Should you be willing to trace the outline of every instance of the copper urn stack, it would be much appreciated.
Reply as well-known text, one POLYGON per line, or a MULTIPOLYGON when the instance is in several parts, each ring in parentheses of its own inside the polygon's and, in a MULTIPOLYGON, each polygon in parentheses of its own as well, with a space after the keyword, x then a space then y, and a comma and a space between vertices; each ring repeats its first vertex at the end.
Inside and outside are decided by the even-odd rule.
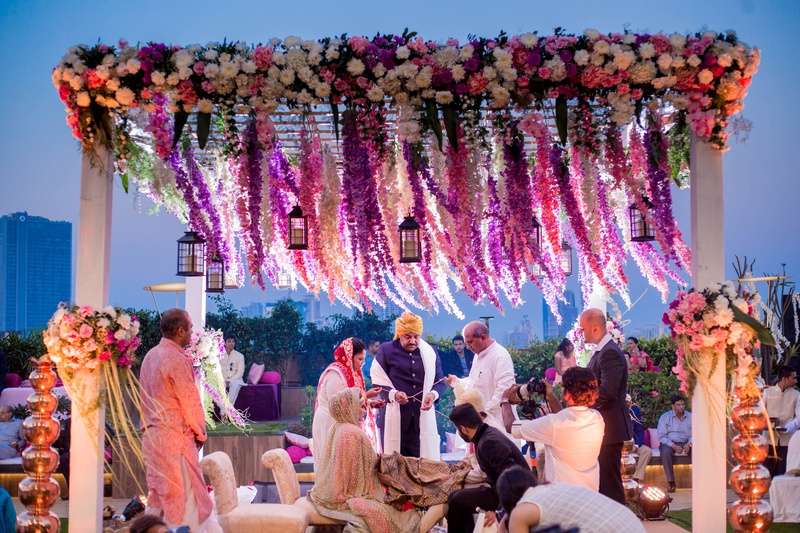
POLYGON ((57 380, 49 358, 46 354, 39 360, 35 370, 30 375, 30 382, 35 392, 28 397, 28 406, 31 414, 23 423, 23 435, 31 445, 22 452, 22 464, 27 476, 19 484, 18 490, 20 501, 27 509, 17 517, 16 531, 23 533, 43 532, 56 533, 60 532, 60 520, 50 509, 60 496, 60 485, 51 475, 57 469, 59 462, 59 453, 51 446, 60 434, 60 423, 52 417, 57 407, 57 398, 50 392, 57 380))

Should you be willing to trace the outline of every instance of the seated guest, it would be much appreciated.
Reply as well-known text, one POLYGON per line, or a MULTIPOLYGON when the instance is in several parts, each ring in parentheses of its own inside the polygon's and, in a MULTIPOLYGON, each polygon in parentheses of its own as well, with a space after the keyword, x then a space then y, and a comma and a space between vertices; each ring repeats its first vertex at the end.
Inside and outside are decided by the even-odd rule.
POLYGON ((446 376, 450 375, 454 375, 459 378, 464 378, 468 376, 472 366, 474 355, 470 350, 466 349, 463 335, 455 335, 452 341, 453 351, 442 355, 443 374, 446 376))
POLYGON ((495 487, 498 477, 507 469, 517 465, 527 469, 528 465, 516 444, 509 440, 503 432, 485 423, 479 413, 471 404, 466 403, 453 408, 449 417, 463 440, 474 445, 475 457, 480 468, 486 476, 487 485, 471 488, 464 488, 451 493, 448 499, 448 511, 447 516, 448 530, 454 532, 473 531, 475 526, 473 515, 477 507, 486 511, 484 526, 488 527, 496 522, 496 511, 499 505, 499 500, 495 487))
POLYGON ((0 459, 7 459, 17 457, 20 453, 25 441, 22 431, 22 421, 14 418, 14 409, 9 405, 4 405, 0 407, 0 459))
POLYGON ((662 463, 668 484, 668 492, 674 492, 676 488, 674 473, 674 454, 691 454, 691 444, 692 432, 691 413, 685 410, 685 398, 679 394, 671 396, 672 409, 662 414, 659 420, 657 429, 660 444, 659 448, 662 463))
POLYGON ((775 386, 765 389, 763 394, 765 407, 769 417, 777 418, 777 426, 785 429, 779 433, 775 433, 772 440, 768 434, 765 434, 770 444, 770 455, 764 464, 773 476, 785 474, 786 470, 788 444, 797 426, 800 422, 800 393, 795 387, 797 383, 797 374, 793 367, 783 365, 778 371, 778 380, 775 386), (773 442, 777 445, 777 449, 773 446, 773 442))
POLYGON ((627 347, 630 357, 631 364, 641 371, 653 371, 654 366, 652 360, 647 353, 639 349, 639 340, 635 337, 628 337, 627 342, 627 347))
POLYGON ((226 388, 228 388, 228 397, 231 405, 234 405, 238 396, 241 387, 245 385, 243 378, 245 367, 245 360, 243 355, 234 349, 236 341, 234 336, 230 334, 226 334, 225 339, 225 351, 220 360, 220 365, 226 388))
POLYGON ((545 479, 553 484, 564 482, 582 486, 595 491, 599 489, 600 476, 598 459, 603 439, 605 424, 600 413, 588 407, 594 404, 599 395, 598 382, 593 372, 587 368, 573 367, 565 371, 562 378, 563 394, 567 408, 562 408, 549 383, 545 382, 545 395, 552 414, 532 420, 515 420, 509 403, 520 403, 528 394, 526 386, 514 385, 505 392, 501 401, 503 409, 503 421, 514 437, 545 444, 545 479))
POLYGON ((631 510, 607 497, 587 488, 565 483, 559 483, 537 486, 537 481, 528 468, 513 467, 505 471, 500 477, 497 484, 500 502, 505 513, 500 529, 512 533, 526 533, 530 531, 558 527, 564 530, 575 530, 584 533, 644 533, 645 530, 641 522, 631 510))
POLYGON ((633 478, 640 483, 644 480, 646 468, 652 456, 652 449, 648 446, 644 446, 644 428, 639 407, 633 403, 630 394, 626 394, 626 399, 629 409, 634 435, 634 445, 631 453, 637 454, 637 460, 636 469, 633 478))
POLYGON ((141 514, 133 519, 127 529, 128 533, 170 533, 166 523, 158 516, 150 514, 141 514))
POLYGON ((417 510, 402 512, 384 503, 384 493, 375 468, 377 457, 370 440, 358 424, 366 411, 366 407, 357 388, 346 388, 333 395, 329 400, 329 411, 334 423, 327 441, 316 445, 326 449, 324 453, 328 460, 318 466, 315 475, 315 485, 308 493, 308 497, 319 514, 329 518, 347 522, 346 530, 360 531, 409 533, 418 531, 421 515, 417 510))

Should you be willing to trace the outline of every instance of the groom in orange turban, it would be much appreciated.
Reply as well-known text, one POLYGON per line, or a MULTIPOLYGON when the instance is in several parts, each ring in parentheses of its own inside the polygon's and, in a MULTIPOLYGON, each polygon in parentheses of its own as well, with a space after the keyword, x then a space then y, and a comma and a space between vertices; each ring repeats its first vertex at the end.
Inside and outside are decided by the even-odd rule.
POLYGON ((371 367, 372 385, 381 388, 381 397, 387 401, 386 409, 378 422, 383 440, 384 453, 390 454, 396 451, 406 456, 439 460, 439 438, 433 406, 445 389, 440 359, 436 349, 421 338, 423 323, 421 317, 409 312, 405 312, 396 320, 394 340, 380 345, 371 367))

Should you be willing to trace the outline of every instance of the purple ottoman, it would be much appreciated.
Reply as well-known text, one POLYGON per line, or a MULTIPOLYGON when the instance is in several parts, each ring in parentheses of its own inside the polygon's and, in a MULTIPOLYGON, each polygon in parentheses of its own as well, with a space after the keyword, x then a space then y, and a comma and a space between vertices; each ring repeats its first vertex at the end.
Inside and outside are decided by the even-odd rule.
POLYGON ((251 421, 268 421, 277 420, 281 417, 280 401, 281 393, 280 384, 248 384, 241 388, 234 407, 245 414, 251 421))

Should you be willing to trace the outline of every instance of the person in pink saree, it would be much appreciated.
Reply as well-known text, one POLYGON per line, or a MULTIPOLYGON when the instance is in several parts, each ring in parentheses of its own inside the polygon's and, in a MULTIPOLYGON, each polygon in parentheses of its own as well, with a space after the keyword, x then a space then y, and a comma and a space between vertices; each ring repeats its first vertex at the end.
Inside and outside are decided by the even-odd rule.
POLYGON ((327 442, 317 444, 326 447, 326 461, 317 467, 314 487, 308 492, 308 497, 320 515, 349 522, 344 531, 386 533, 409 533, 418 531, 421 515, 417 509, 402 512, 384 502, 384 493, 375 468, 377 457, 370 439, 358 425, 366 408, 361 399, 360 391, 355 387, 345 389, 333 395, 329 400, 329 410, 334 423, 327 442))
POLYGON ((187 313, 179 309, 169 309, 163 314, 160 324, 162 338, 159 344, 148 352, 143 361, 140 371, 142 419, 142 450, 145 461, 148 496, 148 514, 162 514, 170 526, 188 525, 193 533, 215 533, 221 530, 212 515, 213 505, 204 482, 198 458, 198 450, 206 439, 205 420, 199 392, 195 385, 191 359, 183 351, 191 340, 192 322, 187 313))

